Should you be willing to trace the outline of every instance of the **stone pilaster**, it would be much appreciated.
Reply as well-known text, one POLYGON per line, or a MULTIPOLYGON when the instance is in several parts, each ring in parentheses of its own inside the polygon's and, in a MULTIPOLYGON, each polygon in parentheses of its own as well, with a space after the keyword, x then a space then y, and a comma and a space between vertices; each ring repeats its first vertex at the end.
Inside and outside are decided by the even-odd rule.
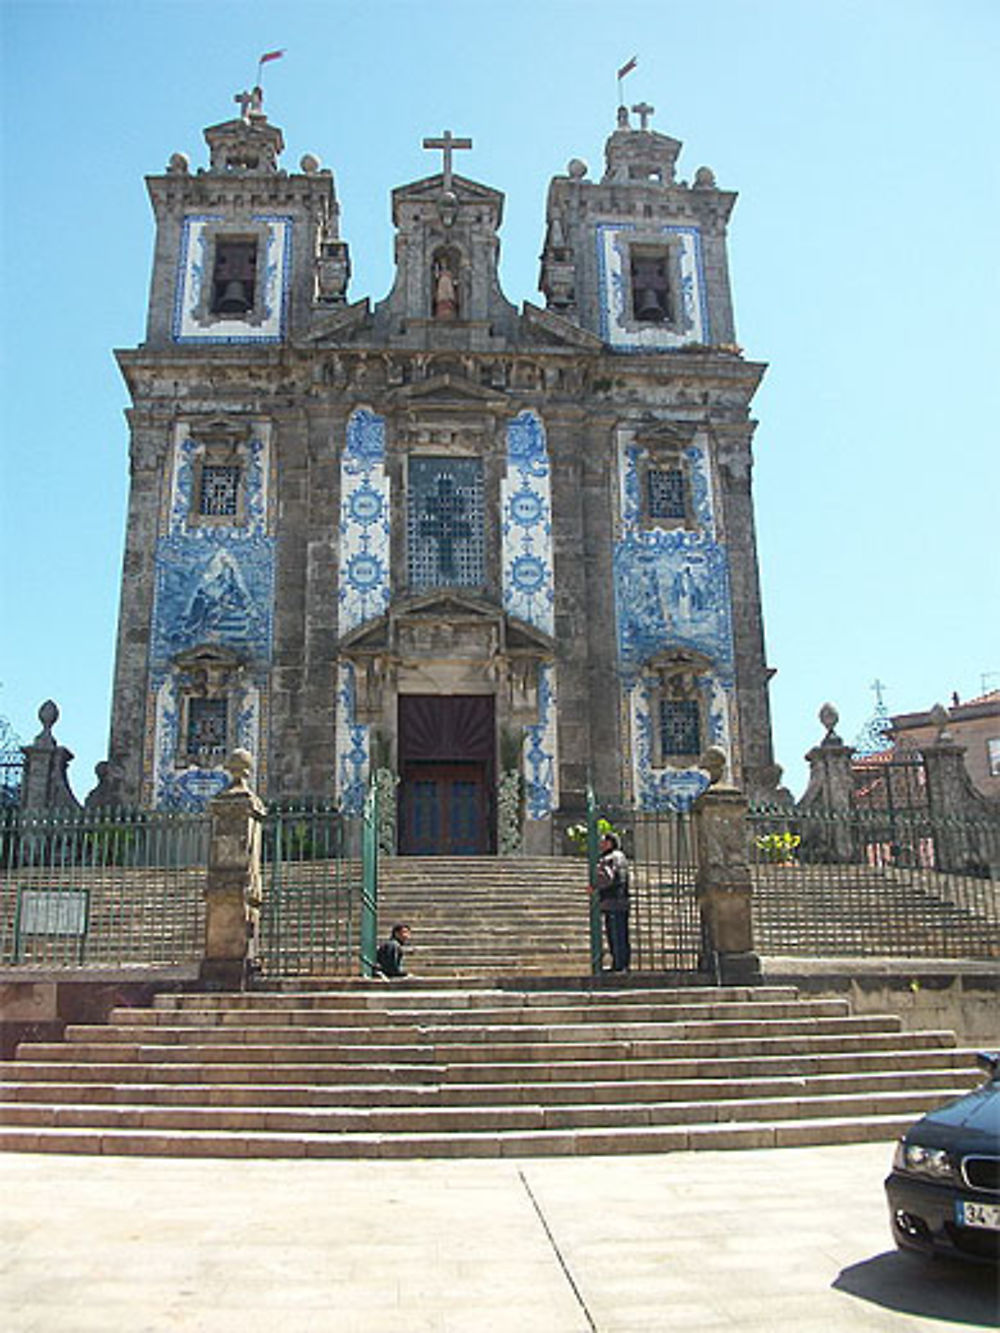
POLYGON ((696 889, 705 945, 721 984, 747 984, 760 980, 760 960, 753 947, 752 898, 753 887, 747 855, 747 802, 742 792, 722 782, 724 758, 720 750, 707 752, 699 764, 713 774, 713 783, 693 806, 697 865, 696 889))
POLYGON ((236 749, 226 766, 232 778, 230 786, 210 803, 211 839, 206 887, 205 951, 200 970, 201 980, 221 989, 242 989, 256 960, 261 900, 261 831, 265 805, 246 783, 252 768, 252 757, 245 751, 236 749))

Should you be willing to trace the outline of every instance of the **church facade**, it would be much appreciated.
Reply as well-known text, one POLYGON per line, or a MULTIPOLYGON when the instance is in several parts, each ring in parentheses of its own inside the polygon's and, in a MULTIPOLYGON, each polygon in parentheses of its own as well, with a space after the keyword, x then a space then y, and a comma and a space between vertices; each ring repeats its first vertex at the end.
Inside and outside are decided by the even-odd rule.
POLYGON ((238 745, 254 756, 256 788, 270 800, 322 797, 356 810, 374 769, 397 775, 399 851, 471 853, 549 849, 552 824, 579 812, 589 780, 600 795, 650 809, 683 808, 708 781, 697 760, 709 744, 726 751, 731 779, 755 796, 775 790, 751 486, 752 399, 764 370, 736 347, 725 238, 734 198, 702 167, 690 184, 675 177, 680 143, 649 128, 650 107, 620 108, 599 180, 577 159, 549 184, 539 285, 545 302, 514 307, 501 291, 497 267, 503 195, 457 172, 455 154, 472 146, 448 133, 424 144, 442 155, 441 171, 392 191, 396 276, 385 300, 354 299, 332 174, 307 154, 296 173, 281 168, 282 137, 254 97, 243 97, 241 116, 205 130, 210 164, 194 171, 181 153, 147 182, 157 224, 146 341, 117 355, 131 395, 131 479, 109 757, 124 800, 164 807, 198 807, 227 782, 221 760, 238 745), (499 831, 498 790, 519 791, 515 834, 499 831))

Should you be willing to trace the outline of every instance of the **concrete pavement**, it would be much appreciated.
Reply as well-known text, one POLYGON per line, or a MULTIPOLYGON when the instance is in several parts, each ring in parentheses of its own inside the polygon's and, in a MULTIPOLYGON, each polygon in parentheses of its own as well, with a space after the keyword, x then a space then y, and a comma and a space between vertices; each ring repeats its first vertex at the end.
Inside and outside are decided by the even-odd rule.
POLYGON ((8 1333, 394 1333, 643 1333, 649 1330, 752 1330, 756 1333, 932 1330, 998 1327, 996 1277, 989 1271, 906 1260, 892 1250, 882 1186, 891 1153, 890 1143, 809 1148, 610 1157, 399 1162, 179 1160, 18 1154, 0 1157, 0 1320, 8 1333))

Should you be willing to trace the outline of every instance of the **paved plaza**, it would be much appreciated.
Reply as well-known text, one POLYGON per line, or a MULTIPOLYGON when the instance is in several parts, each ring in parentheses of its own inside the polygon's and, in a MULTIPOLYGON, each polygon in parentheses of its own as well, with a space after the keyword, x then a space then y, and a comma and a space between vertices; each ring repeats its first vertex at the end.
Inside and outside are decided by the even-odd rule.
POLYGON ((756 1333, 953 1329, 998 1326, 995 1276, 989 1271, 909 1260, 892 1250, 882 1190, 891 1144, 863 1144, 759 1151, 683 1153, 656 1156, 352 1163, 11 1155, 0 1158, 2 1324, 7 1333, 326 1333, 641 1333, 646 1330, 752 1330, 756 1333))

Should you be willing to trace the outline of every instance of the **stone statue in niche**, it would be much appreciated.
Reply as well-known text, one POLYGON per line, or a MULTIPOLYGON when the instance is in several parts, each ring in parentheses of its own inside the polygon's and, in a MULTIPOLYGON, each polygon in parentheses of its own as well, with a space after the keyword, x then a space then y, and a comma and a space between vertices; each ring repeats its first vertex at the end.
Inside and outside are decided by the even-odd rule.
POLYGON ((435 319, 446 320, 457 319, 459 310, 457 285, 451 266, 446 258, 440 256, 434 261, 433 272, 433 314, 435 319))

